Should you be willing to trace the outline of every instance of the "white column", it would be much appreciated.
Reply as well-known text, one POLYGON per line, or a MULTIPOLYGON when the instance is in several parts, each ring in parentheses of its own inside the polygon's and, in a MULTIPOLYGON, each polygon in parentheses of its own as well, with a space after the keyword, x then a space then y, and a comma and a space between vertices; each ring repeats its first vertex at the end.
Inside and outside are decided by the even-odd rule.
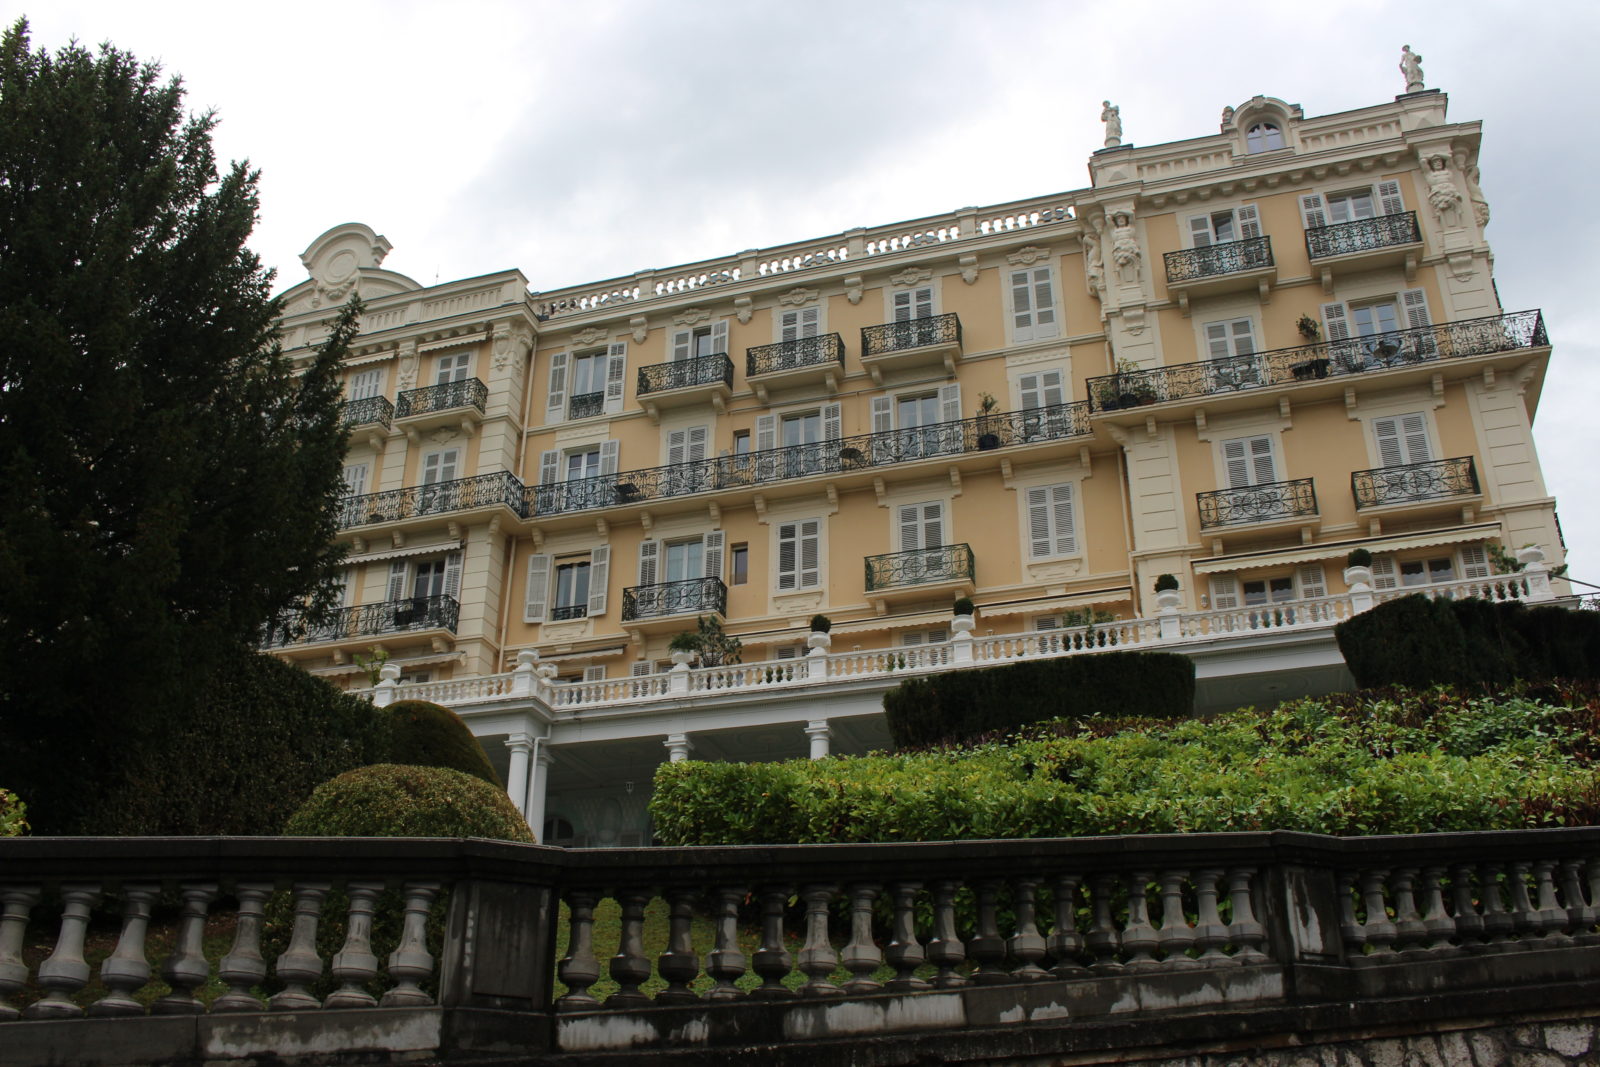
POLYGON ((375 707, 382 708, 394 702, 396 689, 398 685, 401 669, 398 664, 386 663, 380 669, 380 680, 375 688, 373 702, 375 707))
POLYGON ((669 734, 663 744, 668 750, 670 762, 678 762, 688 759, 693 744, 685 733, 669 734))
POLYGON ((505 742, 510 754, 510 761, 507 779, 507 793, 520 814, 526 814, 526 803, 528 787, 529 756, 532 746, 531 738, 525 733, 510 734, 505 742))
POLYGON ((536 670, 539 665, 539 653, 533 649, 524 649, 517 652, 516 665, 513 670, 512 696, 523 697, 531 696, 535 693, 536 670))
POLYGON ((818 760, 828 757, 830 753, 831 731, 829 721, 825 719, 810 720, 804 730, 810 742, 810 760, 818 760))
POLYGON ((525 819, 532 830, 538 843, 543 844, 544 824, 546 817, 547 788, 552 757, 547 748, 541 745, 530 763, 530 773, 525 798, 525 819))

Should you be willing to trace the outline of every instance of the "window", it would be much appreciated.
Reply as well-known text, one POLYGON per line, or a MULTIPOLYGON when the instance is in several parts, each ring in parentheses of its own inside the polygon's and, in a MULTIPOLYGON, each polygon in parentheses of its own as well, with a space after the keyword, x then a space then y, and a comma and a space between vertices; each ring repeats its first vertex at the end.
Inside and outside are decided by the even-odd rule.
POLYGON ((352 496, 363 495, 366 491, 368 467, 365 463, 348 465, 343 468, 343 477, 345 493, 352 496))
POLYGON ((1077 554, 1075 523, 1075 487, 1070 482, 1054 485, 1029 487, 1024 496, 1027 511, 1028 551, 1029 559, 1043 559, 1077 554))
POLYGON ((704 576, 703 547, 702 542, 699 538, 695 539, 668 543, 663 546, 663 581, 670 583, 704 576))
POLYGON ((821 522, 818 518, 780 524, 777 528, 777 587, 780 592, 815 588, 820 585, 820 536, 821 522))
POLYGON ((1432 458, 1426 418, 1421 411, 1373 420, 1373 431, 1381 467, 1392 467, 1427 462, 1432 458))
POLYGON ((1304 194, 1299 198, 1305 227, 1309 229, 1383 216, 1403 213, 1406 209, 1399 181, 1383 181, 1372 186, 1330 194, 1304 194))
POLYGON ((1422 558, 1399 560, 1393 555, 1375 555, 1372 563, 1373 585, 1376 590, 1390 590, 1402 587, 1419 587, 1453 582, 1458 580, 1477 581, 1490 577, 1491 569, 1486 550, 1482 544, 1464 545, 1454 552, 1436 550, 1422 558))
POLYGON ((466 380, 470 375, 471 355, 470 351, 440 356, 436 363, 436 374, 435 383, 440 385, 466 380))
POLYGON ((1251 388, 1261 384, 1260 369, 1254 356, 1255 350, 1252 319, 1247 318, 1207 323, 1204 327, 1206 358, 1211 364, 1207 369, 1211 390, 1251 388))
POLYGON ((732 453, 737 467, 742 468, 748 465, 752 442, 751 432, 747 430, 734 431, 732 453))
POLYGON ((584 618, 587 613, 592 562, 588 559, 567 562, 558 562, 556 566, 556 591, 555 604, 550 613, 550 620, 555 621, 584 618))
POLYGON ((891 396, 877 396, 872 399, 873 461, 880 464, 961 451, 964 446, 959 383, 939 387, 936 391, 922 391, 891 396))
MULTIPOLYGON (((683 539, 664 542, 652 538, 641 542, 639 549, 639 586, 646 587, 701 578, 721 578, 725 535, 723 531, 711 531, 699 538, 683 539)), ((681 605, 655 613, 666 614, 681 610, 694 610, 699 604, 698 600, 686 601, 681 605)))
POLYGON ((1009 274, 1013 340, 1017 342, 1054 338, 1060 333, 1054 298, 1054 287, 1052 269, 1047 266, 1013 270, 1009 274))
POLYGON ((756 424, 756 445, 760 466, 757 475, 762 478, 786 478, 802 476, 830 469, 830 463, 838 458, 838 447, 829 445, 842 437, 841 404, 834 402, 812 410, 791 412, 780 417, 772 414, 758 416, 756 424))
POLYGON ((1285 148, 1283 133, 1279 126, 1271 122, 1259 122, 1250 126, 1246 135, 1246 152, 1252 154, 1285 148))
POLYGON ((670 496, 701 491, 712 487, 712 468, 705 461, 709 450, 710 430, 708 426, 702 425, 667 431, 665 452, 667 468, 659 486, 661 495, 670 496))
POLYGON ((730 585, 743 585, 748 583, 749 577, 749 551, 747 543, 738 543, 731 546, 730 551, 730 585))
POLYGON ((1252 204, 1230 209, 1189 217, 1190 247, 1199 248, 1217 244, 1261 237, 1261 228, 1257 206, 1252 204))
POLYGON ((1327 596, 1323 564, 1311 563, 1277 575, 1258 576, 1242 579, 1231 575, 1211 577, 1209 585, 1211 606, 1215 611, 1236 610, 1242 606, 1246 608, 1271 608, 1265 612, 1250 612, 1246 618, 1248 627, 1291 624, 1295 621, 1296 614, 1293 608, 1280 609, 1275 606, 1327 596))
POLYGON ((899 551, 908 552, 936 549, 944 546, 944 503, 935 501, 916 504, 903 505, 898 508, 897 532, 899 551))
POLYGON ((608 439, 597 446, 585 446, 565 451, 557 449, 543 451, 540 456, 539 485, 536 506, 539 511, 555 512, 629 502, 638 496, 637 488, 606 477, 618 473, 619 442, 608 439))
POLYGON ((778 341, 783 342, 818 336, 821 332, 821 306, 811 307, 783 310, 776 317, 778 341))
POLYGON ((932 320, 935 313, 932 287, 921 287, 916 289, 895 292, 892 296, 893 322, 914 324, 896 332, 896 340, 902 347, 917 347, 939 343, 938 324, 932 320))
POLYGON ((621 410, 626 369, 626 342, 617 342, 605 348, 575 353, 557 353, 551 357, 546 419, 552 421, 616 413, 621 410))
POLYGON ((394 623, 397 628, 424 628, 443 625, 442 598, 458 598, 460 588, 461 552, 451 552, 439 558, 415 561, 391 560, 385 599, 393 606, 394 623))
POLYGON ((939 644, 948 640, 948 631, 942 628, 936 628, 924 631, 910 631, 900 634, 898 640, 899 647, 915 647, 930 644, 939 644))
POLYGON ((524 621, 531 623, 579 619, 606 614, 610 546, 600 544, 581 557, 569 556, 558 559, 549 554, 535 554, 529 557, 526 575, 524 621), (554 581, 554 604, 551 603, 552 577, 554 581))
POLYGON ((421 481, 422 489, 417 498, 417 514, 428 514, 447 509, 452 505, 450 490, 443 488, 441 483, 453 482, 459 475, 460 448, 453 448, 423 454, 421 462, 421 481))
POLYGON ((1269 434, 1222 441, 1220 445, 1225 468, 1228 488, 1240 488, 1271 483, 1278 480, 1276 469, 1273 439, 1269 434))
POLYGON ((595 448, 579 451, 574 451, 567 454, 564 480, 570 482, 597 476, 600 471, 600 448, 595 448))
POLYGON ((1429 329, 1431 322, 1425 291, 1421 289, 1402 290, 1396 297, 1353 304, 1333 302, 1321 306, 1326 336, 1337 359, 1349 370, 1391 366, 1432 358, 1437 353, 1436 343, 1429 329))
POLYGON ((1058 369, 1020 375, 1018 381, 1019 407, 1022 413, 1020 429, 1023 440, 1030 441, 1064 436, 1072 431, 1071 414, 1065 409, 1066 397, 1063 372, 1058 369))
POLYGON ((672 334, 671 358, 673 362, 702 358, 714 355, 726 355, 728 348, 728 326, 726 320, 677 331, 672 334))
POLYGON ((352 400, 359 400, 381 395, 384 389, 385 371, 382 367, 353 374, 347 383, 347 399, 352 400))

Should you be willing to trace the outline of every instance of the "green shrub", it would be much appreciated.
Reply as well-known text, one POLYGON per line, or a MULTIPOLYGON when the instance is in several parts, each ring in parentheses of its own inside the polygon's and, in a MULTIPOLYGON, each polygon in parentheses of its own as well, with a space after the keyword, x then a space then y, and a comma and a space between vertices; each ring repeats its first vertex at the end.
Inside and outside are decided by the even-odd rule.
POLYGON ((21 836, 27 833, 26 806, 15 794, 0 787, 0 837, 8 837, 21 836))
POLYGON ((383 712, 388 722, 388 748, 383 762, 402 765, 450 768, 479 778, 501 789, 505 786, 478 741, 456 712, 427 701, 405 700, 389 705, 383 712))
POLYGON ((532 833, 503 790, 473 776, 449 768, 377 764, 349 771, 320 786, 282 828, 286 836, 411 837, 479 837, 532 842, 532 833))
POLYGON ((970 739, 983 734, 1050 719, 1065 719, 1077 724, 1093 718, 1138 715, 1160 718, 1187 716, 1193 708, 1195 668, 1187 657, 1170 653, 1108 652, 1019 663, 1002 667, 944 673, 907 681, 885 695, 884 704, 889 732, 896 749, 970 739))

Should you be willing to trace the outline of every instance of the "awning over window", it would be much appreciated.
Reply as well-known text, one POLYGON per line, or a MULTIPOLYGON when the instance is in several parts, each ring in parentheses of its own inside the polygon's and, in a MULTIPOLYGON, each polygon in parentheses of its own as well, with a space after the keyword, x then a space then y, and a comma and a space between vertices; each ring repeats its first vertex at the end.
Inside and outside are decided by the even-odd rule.
MULTIPOLYGON (((465 658, 464 652, 457 651, 402 658, 389 658, 385 663, 399 666, 404 671, 420 668, 462 663, 465 658)), ((336 666, 311 669, 309 673, 319 677, 339 677, 366 673, 367 669, 352 662, 336 666)))
POLYGON ((349 565, 455 551, 463 548, 463 542, 458 539, 418 545, 410 545, 405 547, 350 555, 345 558, 344 564, 349 565))
POLYGON ((1250 569, 1283 566, 1336 559, 1341 561, 1354 548, 1364 548, 1375 553, 1391 553, 1442 545, 1477 542, 1501 536, 1500 523, 1484 523, 1449 530, 1344 541, 1286 550, 1200 559, 1194 560, 1193 569, 1197 575, 1217 574, 1250 569))

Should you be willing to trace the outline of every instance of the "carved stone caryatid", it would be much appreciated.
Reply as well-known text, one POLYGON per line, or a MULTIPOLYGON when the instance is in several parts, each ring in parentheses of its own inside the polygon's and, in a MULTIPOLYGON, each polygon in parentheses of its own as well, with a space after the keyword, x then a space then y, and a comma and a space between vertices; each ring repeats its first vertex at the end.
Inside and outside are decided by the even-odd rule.
POLYGON ((293 889, 293 915, 289 946, 275 963, 275 975, 285 983, 285 988, 270 998, 268 1007, 275 1011, 315 1010, 321 1003, 308 989, 322 974, 322 960, 316 951, 316 934, 323 902, 330 888, 329 883, 305 883, 296 883, 293 889))
POLYGON ((793 960, 785 945, 783 929, 785 908, 792 893, 791 887, 784 885, 770 885, 762 888, 762 941, 752 960, 752 968, 763 980, 763 984, 749 993, 752 998, 785 999, 797 995, 783 984, 783 980, 792 970, 793 960))
POLYGON ((1104 100, 1101 120, 1105 125, 1105 133, 1104 146, 1108 148, 1119 147, 1122 142, 1122 126, 1119 107, 1112 105, 1109 100, 1104 100))
POLYGON ((650 978, 652 969, 650 962, 644 951, 642 938, 644 911, 651 897, 649 890, 629 889, 618 893, 617 898, 621 907, 621 925, 618 951, 609 961, 609 974, 620 988, 608 998, 608 1007, 642 1007, 650 1005, 651 999, 641 989, 642 984, 650 978))
POLYGON ((805 886, 801 894, 805 902, 805 938, 798 960, 798 969, 809 977, 799 991, 803 996, 814 997, 843 995, 844 991, 831 981, 830 975, 838 964, 838 956, 831 944, 828 931, 829 907, 837 891, 835 886, 818 884, 805 886))
POLYGON ((1141 275, 1142 254, 1133 224, 1133 216, 1127 211, 1117 211, 1112 214, 1112 260, 1117 270, 1119 282, 1124 285, 1134 285, 1139 283, 1141 275))
POLYGON ((1453 154, 1453 160, 1457 171, 1463 175, 1467 191, 1467 196, 1472 206, 1474 220, 1479 228, 1485 227, 1490 220, 1490 211, 1488 203, 1480 185, 1481 173, 1480 169, 1470 161, 1467 149, 1458 147, 1453 154))
POLYGON ((938 970, 932 982, 935 988, 945 989, 962 987, 968 984, 968 979, 957 971, 966 958, 965 946, 956 928, 955 905, 958 883, 953 880, 940 880, 933 883, 933 918, 931 936, 927 945, 927 958, 938 970))
POLYGON ((1098 874, 1092 880, 1091 923, 1085 938, 1085 945, 1095 958, 1089 967, 1093 972, 1104 974, 1113 974, 1122 972, 1122 965, 1117 959, 1119 939, 1111 911, 1112 900, 1116 885, 1116 877, 1110 874, 1098 874))
POLYGON ((1102 251, 1102 232, 1104 225, 1104 217, 1096 216, 1090 219, 1088 227, 1083 231, 1081 237, 1084 253, 1085 282, 1088 293, 1096 299, 1104 299, 1106 285, 1104 261, 1102 251))
POLYGON ((706 995, 709 1000, 735 999, 741 996, 734 983, 747 972, 747 961, 740 949, 738 938, 738 908, 745 895, 744 890, 738 887, 721 887, 713 892, 715 945, 707 957, 706 971, 715 983, 706 995))
POLYGON ((265 980, 268 968, 261 951, 261 939, 265 902, 274 887, 269 883, 241 883, 233 888, 238 902, 234 937, 230 950, 219 963, 218 978, 228 986, 228 991, 214 1001, 211 1006, 212 1013, 262 1012, 264 1005, 250 990, 265 980))
POLYGON ((657 965, 660 976, 668 982, 668 987, 656 995, 656 1003, 692 1003, 700 999, 689 986, 699 974, 700 960, 694 950, 692 940, 693 907, 696 891, 684 888, 675 888, 667 893, 669 914, 667 947, 658 958, 657 965))
POLYGON ((915 976, 916 969, 923 964, 926 957, 924 950, 915 933, 915 900, 922 883, 912 882, 897 882, 890 888, 893 907, 892 938, 885 948, 885 956, 888 963, 895 968, 896 976, 887 983, 887 988, 895 993, 929 989, 929 983, 915 976))
POLYGON ((1084 949, 1084 942, 1077 926, 1078 889, 1081 879, 1077 874, 1061 874, 1056 877, 1053 888, 1054 923, 1046 944, 1048 955, 1052 963, 1051 974, 1059 978, 1081 977, 1084 969, 1080 957, 1084 949))
POLYGON ((1166 870, 1160 875, 1162 920, 1158 933, 1158 943, 1163 956, 1163 967, 1185 969, 1199 966, 1198 961, 1187 955, 1195 940, 1194 932, 1188 921, 1183 902, 1183 885, 1187 878, 1187 870, 1166 870))
POLYGON ((100 979, 110 992, 91 1005, 87 1012, 94 1016, 115 1016, 144 1015, 145 1007, 132 995, 149 981, 151 969, 146 957, 145 944, 152 904, 159 893, 159 885, 130 885, 123 888, 123 911, 120 935, 114 952, 100 965, 100 979))
POLYGON ((1462 196, 1450 174, 1448 157, 1440 152, 1424 157, 1425 177, 1428 183, 1428 202, 1439 224, 1446 229, 1458 229, 1463 225, 1461 212, 1462 196))
POLYGON ((841 963, 852 976, 843 986, 848 993, 859 994, 875 992, 881 989, 881 983, 871 976, 883 961, 883 956, 875 941, 872 928, 873 906, 882 887, 875 884, 858 883, 848 886, 850 906, 850 938, 841 955, 841 963))
POLYGON ((399 943, 387 960, 389 975, 397 984, 380 998, 380 1006, 386 1007, 430 1005, 434 1001, 420 986, 433 974, 434 958, 427 948, 426 937, 427 922, 433 901, 439 892, 438 882, 406 883, 403 890, 404 913, 399 943))
POLYGON ((14 1020, 21 1015, 21 1010, 10 1000, 22 991, 27 982, 28 968, 21 958, 21 950, 31 910, 38 903, 39 891, 34 887, 7 886, 0 889, 0 1021, 14 1020))
POLYGON ((1422 57, 1417 53, 1412 52, 1408 44, 1403 46, 1402 52, 1399 63, 1399 69, 1402 73, 1405 81, 1405 92, 1409 93, 1424 91, 1424 73, 1421 66, 1422 57))
POLYGON ((967 943, 967 953, 977 966, 971 978, 978 984, 1001 984, 1009 981, 1010 977, 1004 967, 1006 947, 998 929, 998 898, 1002 883, 997 879, 984 879, 977 882, 974 887, 976 898, 976 923, 975 936, 967 943))
POLYGON ((587 991, 600 977, 599 963, 593 948, 593 913, 600 894, 596 890, 583 888, 567 890, 565 896, 569 911, 569 931, 568 954, 558 962, 557 972, 559 980, 568 987, 568 992, 558 999, 555 1005, 558 1011, 582 1011, 597 1007, 600 1002, 587 991))
POLYGON ((1018 878, 1013 885, 1012 902, 1015 919, 1015 929, 1007 944, 1008 952, 1015 964, 1012 973, 1013 980, 1031 981, 1046 978, 1048 973, 1040 966, 1046 955, 1045 940, 1038 928, 1036 917, 1036 895, 1041 879, 1036 876, 1018 878))
POLYGON ((380 882, 352 882, 345 887, 348 898, 346 937, 340 951, 331 959, 330 972, 342 985, 325 999, 323 1008, 355 1008, 376 1006, 377 1000, 362 987, 377 975, 378 959, 371 945, 373 913, 376 899, 385 886, 380 882))
POLYGON ((1203 966, 1224 966, 1237 962, 1222 951, 1230 939, 1229 927, 1221 922, 1218 906, 1219 882, 1223 876, 1223 871, 1215 869, 1203 869, 1196 872, 1195 879, 1197 906, 1197 920, 1195 926, 1195 946, 1200 952, 1198 959, 1203 966))
POLYGON ((90 910, 100 897, 99 887, 92 885, 66 885, 61 888, 62 916, 56 943, 52 954, 39 965, 36 982, 46 995, 28 1007, 23 1014, 30 1019, 67 1018, 80 1016, 84 1011, 72 1001, 72 996, 86 984, 90 975, 90 968, 84 957, 84 942, 90 910))
POLYGON ((1126 964, 1129 970, 1152 970, 1161 966, 1153 955, 1159 943, 1159 933, 1149 920, 1147 888, 1152 876, 1149 871, 1137 871, 1128 876, 1126 881, 1127 899, 1127 916, 1122 935, 1122 947, 1128 958, 1126 964))

